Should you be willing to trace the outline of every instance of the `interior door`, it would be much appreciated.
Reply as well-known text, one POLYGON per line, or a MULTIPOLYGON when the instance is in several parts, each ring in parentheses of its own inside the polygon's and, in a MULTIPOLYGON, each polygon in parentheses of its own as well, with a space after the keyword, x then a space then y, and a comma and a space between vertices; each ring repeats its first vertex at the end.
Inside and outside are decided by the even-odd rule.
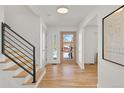
POLYGON ((61 38, 60 36, 61 40, 60 38, 61 41, 60 42, 61 46, 60 44, 61 51, 60 49, 61 53, 60 51, 61 59, 60 57, 61 62, 65 62, 72 63, 74 62, 75 64, 76 60, 76 32, 61 32, 61 38))

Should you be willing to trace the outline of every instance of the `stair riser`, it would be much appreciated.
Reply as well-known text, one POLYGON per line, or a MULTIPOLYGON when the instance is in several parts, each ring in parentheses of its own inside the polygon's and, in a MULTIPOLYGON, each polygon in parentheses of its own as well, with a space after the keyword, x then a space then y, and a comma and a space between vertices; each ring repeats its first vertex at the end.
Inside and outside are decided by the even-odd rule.
POLYGON ((4 69, 6 65, 5 63, 0 63, 0 70, 4 69))
POLYGON ((12 61, 9 62, 7 62, 5 66, 5 68, 8 68, 16 64, 12 61))
POLYGON ((0 54, 0 63, 2 63, 6 60, 6 56, 5 56, 2 54, 0 54))

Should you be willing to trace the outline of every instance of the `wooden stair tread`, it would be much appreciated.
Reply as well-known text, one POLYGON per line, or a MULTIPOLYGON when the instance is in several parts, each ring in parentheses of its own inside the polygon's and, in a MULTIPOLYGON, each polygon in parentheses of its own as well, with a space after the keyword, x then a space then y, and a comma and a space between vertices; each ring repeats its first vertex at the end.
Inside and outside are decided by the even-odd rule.
POLYGON ((0 59, 0 63, 6 63, 11 62, 11 59, 10 59, 6 57, 7 58, 4 58, 0 59))
MULTIPOLYGON (((20 72, 18 75, 12 77, 17 78, 23 78, 29 75, 30 74, 25 71, 20 72)), ((28 70, 31 71, 30 67, 28 70)))
MULTIPOLYGON (((45 69, 38 69, 36 73, 36 82, 39 82, 37 81, 41 78, 39 77, 44 73, 45 69)), ((29 78, 25 83, 24 81, 23 85, 35 85, 36 83, 32 83, 33 77, 29 78)))
POLYGON ((2 70, 6 71, 13 71, 18 69, 19 67, 17 64, 16 66, 15 66, 10 67, 2 70))
POLYGON ((6 63, 8 58, 1 58, 0 61, 0 63, 6 63))
MULTIPOLYGON (((25 71, 23 71, 18 74, 18 75, 12 77, 17 78, 23 78, 29 75, 30 74, 25 71)), ((29 71, 33 71, 29 68, 28 69, 29 71)), ((38 67, 38 65, 36 64, 37 69, 38 67)))
MULTIPOLYGON (((8 68, 2 70, 7 71, 13 71, 18 69, 20 67, 16 64, 8 68)), ((33 61, 29 60, 29 62, 26 61, 23 63, 20 63, 21 67, 22 66, 26 65, 24 63, 28 63, 33 61)))

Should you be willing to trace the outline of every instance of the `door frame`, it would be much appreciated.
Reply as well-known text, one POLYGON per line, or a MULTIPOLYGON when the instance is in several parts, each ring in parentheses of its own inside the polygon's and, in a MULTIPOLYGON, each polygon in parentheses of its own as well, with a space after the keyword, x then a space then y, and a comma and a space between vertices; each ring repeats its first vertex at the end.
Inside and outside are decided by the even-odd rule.
MULTIPOLYGON (((71 62, 71 63, 76 63, 76 57, 78 57, 76 56, 76 51, 77 51, 76 46, 78 44, 76 43, 77 42, 76 31, 62 31, 62 32, 60 32, 60 63, 63 63, 63 52, 62 52, 62 49, 63 47, 62 46, 63 46, 63 34, 74 34, 75 39, 74 39, 74 59, 73 62, 71 62)), ((70 62, 69 62, 70 63, 70 62)))

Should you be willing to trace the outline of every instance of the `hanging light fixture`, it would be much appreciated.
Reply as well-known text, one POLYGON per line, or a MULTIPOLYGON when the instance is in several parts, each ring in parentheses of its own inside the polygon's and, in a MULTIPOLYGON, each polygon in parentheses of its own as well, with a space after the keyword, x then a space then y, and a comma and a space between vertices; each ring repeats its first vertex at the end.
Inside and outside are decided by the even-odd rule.
POLYGON ((69 12, 69 9, 66 7, 61 7, 57 8, 57 13, 61 14, 65 14, 69 12))

